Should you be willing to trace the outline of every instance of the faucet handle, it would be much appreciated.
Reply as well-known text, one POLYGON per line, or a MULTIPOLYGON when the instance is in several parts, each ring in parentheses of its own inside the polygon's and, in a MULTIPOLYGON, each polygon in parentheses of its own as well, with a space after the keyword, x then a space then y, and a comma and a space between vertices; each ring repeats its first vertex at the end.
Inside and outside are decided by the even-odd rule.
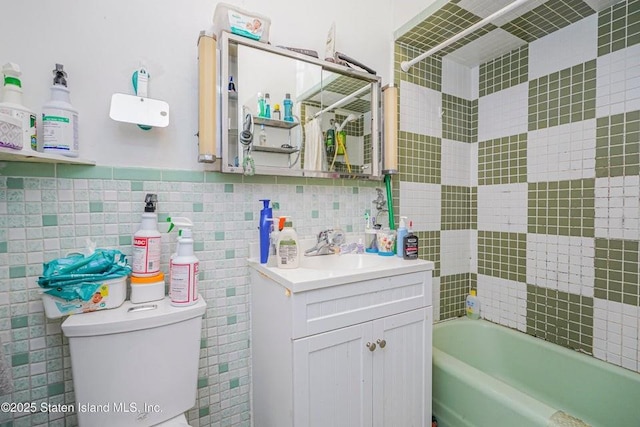
POLYGON ((320 232, 319 232, 317 239, 318 243, 324 241, 327 243, 329 243, 329 233, 330 233, 334 230, 328 229, 320 232))

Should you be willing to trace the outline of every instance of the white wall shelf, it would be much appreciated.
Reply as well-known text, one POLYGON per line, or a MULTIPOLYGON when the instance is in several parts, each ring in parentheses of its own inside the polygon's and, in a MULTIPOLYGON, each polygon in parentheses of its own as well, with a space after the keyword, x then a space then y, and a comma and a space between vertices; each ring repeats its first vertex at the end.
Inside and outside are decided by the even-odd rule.
POLYGON ((87 165, 96 165, 95 161, 79 158, 69 157, 61 155, 48 153, 37 152, 29 150, 13 150, 4 148, 0 148, 0 161, 17 161, 26 162, 49 163, 61 163, 87 165))

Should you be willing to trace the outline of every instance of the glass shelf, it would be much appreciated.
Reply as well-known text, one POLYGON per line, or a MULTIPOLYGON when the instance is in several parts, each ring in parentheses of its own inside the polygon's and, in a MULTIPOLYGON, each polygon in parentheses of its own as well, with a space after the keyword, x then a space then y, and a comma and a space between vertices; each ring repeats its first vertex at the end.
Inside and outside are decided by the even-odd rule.
POLYGON ((49 153, 38 152, 30 150, 30 149, 16 150, 0 147, 0 161, 16 161, 27 162, 50 163, 62 163, 88 165, 95 165, 95 161, 49 153))
POLYGON ((290 129, 300 124, 297 122, 291 122, 280 120, 272 119, 263 117, 253 116, 254 125, 263 125, 267 126, 280 128, 285 129, 290 129))
POLYGON ((287 154, 291 154, 296 152, 300 150, 297 147, 287 148, 267 146, 262 146, 253 144, 251 149, 252 151, 263 152, 278 153, 287 154))

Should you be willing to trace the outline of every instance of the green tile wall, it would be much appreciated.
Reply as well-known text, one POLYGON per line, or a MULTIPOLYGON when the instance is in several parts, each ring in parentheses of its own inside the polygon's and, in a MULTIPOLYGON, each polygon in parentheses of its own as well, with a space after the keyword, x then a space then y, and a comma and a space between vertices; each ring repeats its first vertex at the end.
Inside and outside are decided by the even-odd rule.
POLYGON ((529 110, 528 127, 529 131, 591 119, 595 118, 596 98, 596 59, 529 81, 529 110))
POLYGON ((446 319, 461 316, 465 314, 465 301, 466 297, 469 293, 470 283, 474 274, 470 273, 462 273, 460 274, 449 275, 440 277, 440 319, 446 319))
POLYGON ((479 142, 478 147, 478 185, 489 185, 504 184, 523 183, 527 181, 527 133, 517 135, 479 142))
MULTIPOLYGON (((439 56, 432 56, 418 62, 407 72, 402 75, 395 73, 396 78, 395 83, 398 87, 401 80, 429 88, 437 91, 441 91, 442 73, 442 62, 439 56)), ((395 42, 394 65, 395 69, 399 70, 401 62, 412 60, 424 52, 420 49, 407 45, 401 42, 395 42)))
POLYGON ((594 297, 627 304, 637 307, 640 306, 639 255, 639 241, 621 240, 598 238, 595 241, 596 245, 595 260, 594 259, 595 270, 594 297))
POLYGON ((398 137, 399 150, 398 159, 400 165, 400 181, 415 182, 439 184, 441 177, 441 138, 411 133, 399 130, 398 137))
POLYGON ((441 230, 453 230, 474 229, 477 224, 477 212, 472 204, 471 187, 443 185, 441 187, 441 230))
POLYGON ((596 154, 596 177, 606 177, 638 175, 640 171, 640 110, 598 118, 597 123, 596 154))
POLYGON ((566 347, 584 351, 588 354, 592 353, 593 337, 593 298, 535 286, 527 285, 527 333, 566 347))
POLYGON ((434 266, 433 277, 439 277, 440 273, 440 261, 441 247, 440 243, 441 235, 440 231, 419 231, 414 233, 418 236, 419 242, 419 258, 422 259, 434 262, 434 266))
POLYGON ((469 100, 442 93, 442 109, 443 113, 442 120, 442 138, 463 142, 477 142, 477 124, 478 120, 477 111, 477 100, 469 100))
POLYGON ((491 61, 481 64, 479 68, 479 96, 481 97, 528 81, 528 65, 529 61, 527 44, 491 61))
POLYGON ((602 56, 625 48, 640 43, 640 0, 633 0, 620 2, 612 7, 604 10, 599 13, 598 24, 598 56, 602 56))
POLYGON ((533 233, 571 236, 594 237, 595 193, 594 188, 596 179, 584 179, 582 180, 545 182, 533 183, 528 183, 528 232, 533 233))
POLYGON ((522 233, 515 233, 484 231, 478 230, 478 274, 482 274, 499 278, 521 282, 526 282, 526 234, 522 233))
POLYGON ((528 42, 534 41, 580 20, 596 12, 583 0, 549 0, 543 4, 502 26, 501 28, 528 42))

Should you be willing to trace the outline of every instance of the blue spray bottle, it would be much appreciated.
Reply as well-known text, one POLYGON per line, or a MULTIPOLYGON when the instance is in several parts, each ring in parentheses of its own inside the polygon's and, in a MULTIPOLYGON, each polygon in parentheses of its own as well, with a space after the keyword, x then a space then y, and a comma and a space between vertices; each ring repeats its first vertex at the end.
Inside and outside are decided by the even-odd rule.
POLYGON ((268 260, 270 244, 270 236, 272 224, 268 219, 272 219, 272 209, 269 205, 270 201, 269 199, 260 199, 263 203, 263 208, 260 212, 259 228, 260 238, 260 264, 266 264, 268 260))

